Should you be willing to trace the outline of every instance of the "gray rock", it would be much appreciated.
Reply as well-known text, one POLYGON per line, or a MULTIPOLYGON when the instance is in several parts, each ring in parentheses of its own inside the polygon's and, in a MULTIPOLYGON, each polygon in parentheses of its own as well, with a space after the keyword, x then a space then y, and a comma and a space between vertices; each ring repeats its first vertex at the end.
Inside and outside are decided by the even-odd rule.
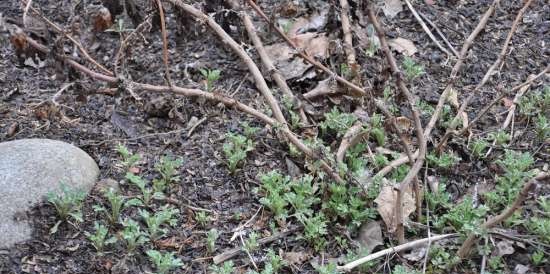
POLYGON ((17 216, 25 216, 24 212, 43 199, 49 191, 59 191, 60 182, 65 183, 68 187, 89 191, 97 179, 99 172, 98 166, 90 156, 80 149, 70 144, 59 141, 44 139, 24 139, 0 143, 0 248, 8 248, 19 242, 30 239, 31 233, 31 227, 25 219, 17 216))

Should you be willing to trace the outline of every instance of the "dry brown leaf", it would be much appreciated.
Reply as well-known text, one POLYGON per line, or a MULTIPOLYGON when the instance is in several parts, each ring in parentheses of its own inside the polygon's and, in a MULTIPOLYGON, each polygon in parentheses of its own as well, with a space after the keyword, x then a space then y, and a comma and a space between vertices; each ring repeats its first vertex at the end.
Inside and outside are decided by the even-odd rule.
POLYGON ((338 92, 338 88, 337 84, 333 79, 329 78, 328 78, 318 82, 317 86, 308 92, 302 95, 305 97, 303 98, 310 99, 320 96, 330 94, 334 94, 338 92))
MULTIPOLYGON (((394 186, 386 185, 381 189, 380 193, 374 202, 377 204, 377 209, 387 227, 388 231, 391 233, 395 232, 397 226, 396 221, 394 217, 397 195, 398 191, 394 190, 394 186)), ((410 188, 404 193, 402 202, 403 212, 403 218, 406 219, 416 209, 415 202, 411 192, 410 188)))
POLYGON ((394 39, 390 39, 388 42, 389 46, 398 52, 403 54, 406 56, 411 56, 418 52, 418 50, 412 41, 404 38, 399 37, 394 39))
POLYGON ((310 256, 308 253, 302 252, 283 252, 280 249, 280 254, 282 253, 282 257, 284 261, 285 261, 291 265, 299 265, 306 261, 309 257, 310 256))
POLYGON ((509 108, 514 105, 514 101, 513 100, 506 97, 505 97, 503 98, 502 99, 503 105, 507 108, 509 108))
POLYGON ((396 16, 399 12, 403 11, 403 3, 399 0, 384 0, 384 4, 382 8, 384 15, 390 19, 391 19, 396 16))
POLYGON ((408 132, 411 128, 411 120, 408 118, 404 116, 400 116, 395 119, 396 124, 398 128, 401 132, 408 132))
POLYGON ((93 31, 96 32, 102 32, 106 30, 112 26, 113 25, 113 21, 110 13, 108 9, 104 7, 100 7, 94 16, 93 21, 93 31))

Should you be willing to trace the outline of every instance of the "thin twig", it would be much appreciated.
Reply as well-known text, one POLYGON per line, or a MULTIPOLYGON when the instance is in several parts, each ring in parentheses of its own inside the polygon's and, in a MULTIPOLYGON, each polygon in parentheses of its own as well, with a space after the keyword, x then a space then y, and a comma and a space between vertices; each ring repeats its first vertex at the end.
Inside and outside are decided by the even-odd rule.
POLYGON ((298 55, 309 63, 313 65, 324 72, 328 74, 335 79, 340 83, 348 87, 352 90, 358 95, 364 96, 367 94, 364 89, 350 82, 344 78, 335 73, 327 67, 317 61, 312 57, 307 54, 304 49, 300 49, 295 42, 290 39, 284 32, 283 30, 273 23, 273 22, 253 0, 246 0, 249 5, 255 10, 257 14, 265 20, 294 50, 296 50, 298 55))
MULTIPOLYGON (((521 207, 523 203, 536 186, 537 182, 550 179, 550 173, 541 173, 534 178, 530 180, 526 183, 518 194, 515 200, 511 205, 498 215, 488 219, 481 226, 482 229, 488 229, 504 221, 510 217, 517 209, 521 207)), ((477 239, 476 235, 472 233, 468 237, 463 243, 459 250, 458 249, 457 256, 461 259, 465 259, 469 254, 472 247, 477 239)))
POLYGON ((285 80, 278 69, 274 65, 271 59, 267 53, 260 38, 257 34, 253 24, 250 18, 245 12, 241 13, 241 18, 243 22, 248 34, 254 45, 266 70, 270 73, 272 78, 276 83, 279 88, 287 98, 298 105, 298 113, 303 124, 308 126, 308 121, 303 108, 303 104, 299 100, 291 91, 285 80))
POLYGON ((415 18, 429 37, 436 45, 436 46, 448 56, 451 56, 451 53, 444 48, 439 42, 426 25, 422 19, 416 11, 413 6, 410 2, 409 0, 404 0, 407 5, 409 9, 415 18))
POLYGON ((163 60, 165 67, 165 73, 166 79, 168 86, 172 86, 171 76, 170 72, 168 56, 168 47, 167 34, 165 20, 164 11, 161 0, 156 0, 159 11, 160 20, 161 26, 161 30, 163 46, 163 60))
POLYGON ((489 68, 480 82, 476 86, 459 108, 456 115, 453 119, 450 126, 447 129, 445 133, 437 147, 437 151, 441 151, 443 147, 451 136, 453 130, 457 120, 461 117, 467 118, 465 111, 470 102, 478 93, 491 77, 495 69, 501 65, 504 61, 506 57, 510 43, 515 32, 524 14, 529 6, 533 0, 527 0, 522 8, 521 8, 516 17, 502 47, 499 55, 497 59, 489 68))
POLYGON ((348 129, 342 138, 341 142, 338 148, 336 155, 336 159, 339 164, 343 163, 346 152, 348 148, 357 144, 363 138, 368 135, 368 131, 363 128, 363 123, 357 122, 348 129))
MULTIPOLYGON (((278 240, 287 236, 301 229, 300 227, 296 227, 291 229, 290 229, 258 240, 258 244, 261 246, 278 240)), ((220 254, 215 256, 213 259, 214 264, 218 264, 230 259, 236 256, 241 252, 242 252, 242 248, 239 247, 227 250, 220 254)))
POLYGON ((356 71, 355 66, 356 68, 356 61, 355 50, 353 46, 353 42, 350 23, 349 14, 349 4, 347 0, 339 0, 341 10, 340 12, 340 16, 343 34, 343 44, 344 50, 347 56, 347 63, 349 67, 352 71, 356 71))
MULTIPOLYGON (((424 130, 424 135, 426 139, 430 138, 431 133, 441 114, 446 100, 450 92, 453 88, 453 85, 457 78, 465 59, 467 53, 474 40, 477 36, 485 27, 489 19, 496 7, 500 2, 500 0, 493 0, 493 2, 484 14, 475 28, 465 41, 461 49, 457 63, 452 68, 448 82, 445 88, 441 94, 436 107, 429 122, 424 130)), ((393 161, 387 166, 377 173, 377 175, 384 175, 390 172, 394 168, 406 163, 407 163, 406 157, 402 157, 393 161)), ((413 155, 418 158, 419 153, 418 149, 413 155)))
POLYGON ((434 242, 448 238, 458 236, 458 234, 454 233, 450 234, 437 235, 427 238, 417 240, 403 244, 393 247, 388 248, 361 258, 346 264, 342 266, 338 266, 337 270, 341 271, 348 272, 360 265, 379 258, 390 254, 397 253, 415 248, 426 244, 430 242, 434 242))
POLYGON ((89 55, 85 48, 84 48, 80 42, 79 42, 73 37, 66 32, 60 27, 56 24, 45 17, 44 17, 40 11, 36 9, 31 5, 31 6, 29 6, 32 11, 37 15, 46 23, 52 27, 55 31, 63 35, 73 43, 80 51, 84 56, 86 60, 87 60, 98 68, 104 73, 110 76, 114 75, 112 72, 99 63, 89 55))
MULTIPOLYGON (((425 157, 427 144, 426 139, 425 139, 419 113, 415 105, 415 102, 411 94, 403 80, 401 72, 398 67, 395 59, 386 40, 385 34, 376 16, 373 8, 369 6, 368 16, 378 35, 382 49, 390 66, 392 72, 395 78, 396 83, 402 94, 406 99, 413 116, 413 121, 414 121, 419 153, 416 160, 399 186, 399 192, 396 201, 396 213, 395 215, 397 227, 396 233, 400 244, 405 243, 403 217, 403 210, 402 203, 405 190, 417 175, 423 165, 425 157)), ((415 183, 415 193, 419 193, 418 188, 418 184, 415 183)), ((409 151, 409 156, 411 155, 409 151)))
POLYGON ((418 14, 434 29, 435 29, 438 34, 446 44, 451 50, 456 57, 459 57, 459 54, 453 46, 448 40, 446 37, 436 25, 426 16, 421 13, 422 12, 417 11, 418 14))

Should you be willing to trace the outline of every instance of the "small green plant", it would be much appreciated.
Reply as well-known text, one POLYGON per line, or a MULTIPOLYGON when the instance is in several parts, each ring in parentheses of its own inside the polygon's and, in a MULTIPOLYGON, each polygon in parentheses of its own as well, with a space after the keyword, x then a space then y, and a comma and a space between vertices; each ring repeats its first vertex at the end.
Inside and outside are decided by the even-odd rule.
POLYGON ((97 212, 105 212, 108 220, 111 225, 113 225, 119 222, 121 213, 123 209, 127 207, 132 206, 142 205, 141 201, 137 199, 132 199, 128 200, 123 196, 117 193, 113 188, 109 188, 108 190, 104 191, 104 197, 109 201, 110 210, 108 210, 102 206, 94 205, 94 210, 97 212))
POLYGON ((200 69, 200 71, 202 75, 205 79, 205 87, 208 92, 212 92, 214 87, 214 83, 220 78, 221 71, 217 69, 212 70, 208 69, 200 69))
POLYGON ((460 159, 460 158, 451 153, 441 153, 438 157, 438 155, 432 152, 427 155, 426 158, 430 166, 435 166, 440 168, 447 169, 451 167, 457 163, 460 159))
POLYGON ((131 183, 139 188, 141 192, 141 199, 144 205, 148 206, 153 198, 156 197, 163 197, 162 193, 153 193, 153 190, 149 187, 147 187, 147 182, 141 177, 137 175, 135 175, 131 173, 126 173, 126 174, 125 178, 131 183))
POLYGON ((119 144, 116 149, 116 150, 120 155, 122 158, 122 163, 123 167, 127 170, 135 166, 137 163, 141 158, 139 154, 134 154, 130 151, 129 151, 127 147, 121 144, 119 144))
POLYGON ((503 270, 505 269, 505 265, 503 261, 501 256, 493 256, 489 258, 488 262, 487 260, 488 269, 492 271, 489 273, 504 273, 503 270))
POLYGON ((139 214, 144 220, 147 226, 148 230, 148 235, 150 239, 154 241, 162 237, 167 233, 167 229, 161 226, 166 225, 175 226, 178 220, 173 217, 180 212, 177 209, 165 206, 159 211, 155 212, 152 216, 148 211, 140 209, 139 214))
POLYGON ((435 111, 435 108, 427 102, 423 100, 419 100, 416 105, 417 109, 425 116, 432 116, 435 111))
POLYGON ((146 253, 153 264, 154 264, 158 274, 165 274, 169 272, 169 271, 178 267, 183 266, 181 259, 175 257, 173 252, 165 252, 164 254, 156 250, 147 250, 146 253))
POLYGON ((265 196, 260 199, 260 203, 269 208, 274 215, 276 219, 283 221, 288 217, 288 211, 286 207, 288 206, 288 202, 284 198, 284 193, 289 192, 289 186, 290 178, 281 174, 278 171, 274 170, 266 174, 260 175, 261 187, 261 191, 263 192, 263 196, 265 196))
POLYGON ((244 244, 243 249, 248 252, 252 252, 257 250, 259 247, 260 246, 258 242, 259 234, 253 231, 254 232, 251 232, 246 240, 244 240, 244 244))
POLYGON ((386 134, 383 125, 383 117, 376 113, 371 117, 370 122, 370 137, 374 138, 374 139, 377 143, 380 146, 384 146, 386 137, 386 134))
POLYGON ((321 265, 317 266, 314 267, 317 273, 322 274, 336 274, 340 273, 337 269, 337 265, 333 262, 330 263, 325 265, 321 265))
POLYGON ((538 139, 542 141, 543 141, 550 137, 550 122, 549 122, 547 117, 544 115, 538 114, 535 123, 537 135, 538 139))
POLYGON ((199 211, 195 213, 195 220, 200 226, 205 227, 206 227, 209 221, 210 221, 210 217, 207 212, 203 211, 199 211))
POLYGON ((254 127, 249 125, 249 123, 245 121, 246 122, 241 122, 240 125, 243 129, 243 135, 249 139, 253 139, 256 134, 260 129, 259 127, 254 127))
POLYGON ((472 199, 470 196, 466 196, 462 202, 457 205, 453 207, 445 214, 440 218, 436 219, 435 226, 441 228, 446 224, 451 225, 454 229, 456 231, 464 235, 475 233, 476 235, 480 235, 485 232, 481 230, 481 223, 483 222, 483 218, 488 211, 488 208, 482 205, 475 207, 472 199))
MULTIPOLYGON (((451 266, 453 265, 453 258, 450 253, 449 253, 443 248, 439 246, 434 246, 430 252, 430 262, 432 266, 441 270, 443 270, 447 269, 451 266)), ((438 271, 434 271, 435 274, 438 271)))
POLYGON ((107 245, 115 243, 118 240, 114 237, 107 238, 108 234, 108 228, 105 226, 95 221, 94 226, 95 232, 96 233, 92 234, 88 232, 84 232, 86 237, 90 240, 92 244, 98 253, 102 253, 107 245))
POLYGON ((149 241, 147 235, 141 228, 137 222, 131 219, 125 219, 123 223, 124 229, 120 233, 121 237, 124 241, 126 246, 127 251, 129 254, 133 254, 137 247, 149 241))
POLYGON ((412 58, 406 56, 404 59, 402 64, 404 69, 405 75, 409 81, 414 79, 424 74, 425 73, 423 67, 415 62, 412 58))
POLYGON ((497 176, 496 181, 497 183, 493 191, 485 193, 485 198, 488 205, 492 208, 498 210, 512 203, 523 184, 526 180, 533 176, 533 172, 528 170, 530 166, 535 162, 531 154, 527 152, 521 153, 510 150, 506 150, 503 159, 497 160, 496 162, 505 172, 503 176, 497 176))
POLYGON ((531 256, 531 260, 533 263, 533 264, 537 266, 542 265, 542 264, 547 262, 547 260, 545 257, 545 253, 541 250, 537 249, 531 256))
POLYGON ((154 192, 163 193, 167 186, 180 180, 180 178, 177 174, 179 169, 183 163, 183 159, 172 159, 169 155, 161 158, 160 162, 155 164, 155 170, 161 175, 161 179, 153 179, 153 188, 154 192))
POLYGON ((354 124, 357 119, 353 114, 349 113, 344 113, 340 112, 338 108, 334 107, 332 110, 324 115, 325 120, 318 124, 325 135, 330 131, 336 133, 338 137, 343 136, 350 127, 354 124))
POLYGON ((303 238, 308 242, 313 245, 314 249, 317 251, 321 251, 326 246, 326 241, 325 237, 328 233, 327 227, 329 222, 323 213, 318 213, 313 217, 307 218, 303 221, 304 229, 303 238))
POLYGON ((283 198, 291 205, 294 210, 294 215, 298 220, 302 220, 309 216, 311 216, 313 213, 312 207, 320 202, 320 199, 316 195, 317 190, 313 183, 313 176, 307 175, 297 180, 293 180, 289 182, 290 187, 292 191, 289 191, 283 194, 283 198))
POLYGON ((488 136, 489 139, 493 141, 495 141, 496 145, 505 145, 509 140, 510 142, 510 134, 509 134, 503 130, 500 130, 495 133, 490 133, 488 136))
POLYGON ((255 144, 252 140, 242 135, 238 134, 230 133, 226 133, 226 141, 223 146, 223 150, 227 161, 227 165, 230 173, 234 174, 238 167, 246 158, 248 153, 254 150, 255 144))
POLYGON ((540 239, 545 243, 550 244, 550 218, 546 217, 531 217, 527 223, 526 225, 529 231, 539 236, 540 239))
POLYGON ((215 251, 216 247, 215 245, 218 238, 220 234, 219 233, 214 227, 213 229, 209 230, 207 234, 206 245, 208 253, 212 253, 215 251))
POLYGON ((342 184, 333 183, 329 185, 330 198, 323 203, 323 207, 330 216, 335 220, 343 220, 348 224, 350 228, 357 228, 367 219, 372 216, 372 212, 366 206, 366 201, 361 198, 359 187, 348 187, 342 184))
POLYGON ((351 70, 349 66, 345 63, 341 63, 340 66, 340 75, 345 78, 348 78, 351 74, 351 70))
POLYGON ((73 189, 63 183, 60 183, 61 192, 58 194, 54 192, 48 192, 47 197, 48 202, 52 204, 55 208, 58 215, 61 221, 67 221, 69 217, 72 217, 75 221, 79 222, 83 221, 81 210, 86 194, 85 192, 77 189, 73 189))
POLYGON ((451 196, 446 190, 446 185, 441 182, 438 186, 437 191, 426 191, 425 194, 426 200, 431 212, 436 213, 440 210, 446 210, 452 207, 451 200, 451 196))
POLYGON ((472 153, 474 157, 481 158, 483 158, 485 154, 485 151, 489 145, 489 143, 485 140, 483 139, 479 139, 474 141, 471 143, 471 153, 472 153))
POLYGON ((229 260, 230 261, 225 261, 222 266, 214 265, 213 265, 209 267, 210 271, 214 274, 231 274, 235 273, 235 269, 233 261, 229 260))
POLYGON ((279 273, 279 272, 282 267, 286 265, 286 263, 281 256, 277 255, 272 249, 269 249, 266 255, 268 261, 265 265, 264 270, 260 273, 263 274, 275 274, 279 273))
POLYGON ((543 86, 545 87, 541 90, 536 91, 522 97, 521 98, 518 104, 519 106, 519 113, 526 116, 545 115, 546 111, 550 108, 550 86, 543 86))

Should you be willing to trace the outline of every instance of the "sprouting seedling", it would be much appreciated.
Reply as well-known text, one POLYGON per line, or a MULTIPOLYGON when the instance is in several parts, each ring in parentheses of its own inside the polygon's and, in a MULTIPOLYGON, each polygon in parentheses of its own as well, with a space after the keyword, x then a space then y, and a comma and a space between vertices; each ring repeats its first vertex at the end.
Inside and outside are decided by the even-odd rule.
POLYGON ((217 69, 212 70, 208 69, 200 69, 201 74, 202 74, 206 81, 206 90, 209 92, 213 91, 214 84, 220 77, 221 71, 217 69))
POLYGON ((127 207, 132 206, 142 205, 141 201, 137 199, 132 199, 128 200, 123 196, 118 193, 112 188, 107 189, 109 190, 104 191, 104 197, 109 201, 110 210, 108 210, 102 206, 94 206, 94 210, 106 212, 107 218, 111 225, 113 225, 119 222, 121 213, 123 209, 127 207))
POLYGON ((115 243, 118 240, 114 237, 112 237, 108 238, 108 228, 105 226, 95 221, 94 225, 95 233, 93 233, 85 232, 86 237, 90 240, 93 246, 94 246, 98 253, 102 253, 107 245, 115 243))
POLYGON ((226 136, 227 140, 223 146, 223 151, 226 157, 228 169, 233 174, 237 169, 238 165, 242 163, 246 159, 248 151, 249 152, 255 149, 255 143, 250 139, 242 135, 233 133, 227 133, 226 136))
POLYGON ((57 194, 54 192, 48 192, 47 197, 48 202, 52 204, 55 208, 60 220, 54 225, 50 231, 50 233, 55 233, 59 225, 64 221, 68 221, 69 217, 73 219, 78 222, 83 222, 82 214, 81 210, 83 202, 86 196, 86 192, 76 189, 72 189, 65 184, 60 182, 61 193, 57 194))
POLYGON ((406 56, 403 61, 403 67, 405 71, 405 74, 408 80, 412 80, 424 74, 425 73, 423 67, 415 62, 412 58, 406 56))
POLYGON ((161 158, 160 162, 155 164, 155 170, 160 173, 161 177, 162 178, 153 180, 153 187, 154 191, 162 193, 168 185, 179 180, 179 176, 177 176, 178 170, 183 164, 183 159, 172 159, 169 155, 161 158))
POLYGON ((213 229, 209 230, 207 234, 207 242, 206 246, 209 253, 213 253, 215 251, 216 247, 215 248, 216 241, 218 238, 220 234, 219 233, 214 227, 213 229))
POLYGON ((164 253, 164 254, 156 250, 148 250, 146 252, 151 262, 155 265, 158 274, 166 274, 171 270, 177 267, 183 266, 181 259, 175 257, 173 252, 168 252, 164 253))
POLYGON ((135 221, 131 219, 126 219, 123 223, 124 228, 120 234, 126 245, 127 250, 129 254, 133 254, 137 247, 145 243, 149 240, 146 233, 142 231, 139 224, 135 221))
POLYGON ((127 147, 121 144, 119 144, 116 149, 116 150, 120 155, 122 158, 122 165, 127 169, 134 167, 141 158, 139 154, 134 154, 130 151, 129 151, 127 147))
POLYGON ((140 210, 139 213, 144 220, 147 226, 148 230, 148 236, 154 241, 162 237, 167 233, 167 229, 166 229, 161 226, 166 225, 175 226, 177 222, 177 219, 173 217, 180 212, 178 209, 168 207, 164 207, 162 210, 155 212, 152 216, 147 210, 140 210))
POLYGON ((152 198, 157 196, 157 193, 153 194, 153 190, 149 187, 147 186, 147 182, 141 177, 128 172, 125 177, 129 182, 133 184, 139 188, 142 194, 142 198, 141 196, 142 201, 146 206, 149 205, 152 198))

